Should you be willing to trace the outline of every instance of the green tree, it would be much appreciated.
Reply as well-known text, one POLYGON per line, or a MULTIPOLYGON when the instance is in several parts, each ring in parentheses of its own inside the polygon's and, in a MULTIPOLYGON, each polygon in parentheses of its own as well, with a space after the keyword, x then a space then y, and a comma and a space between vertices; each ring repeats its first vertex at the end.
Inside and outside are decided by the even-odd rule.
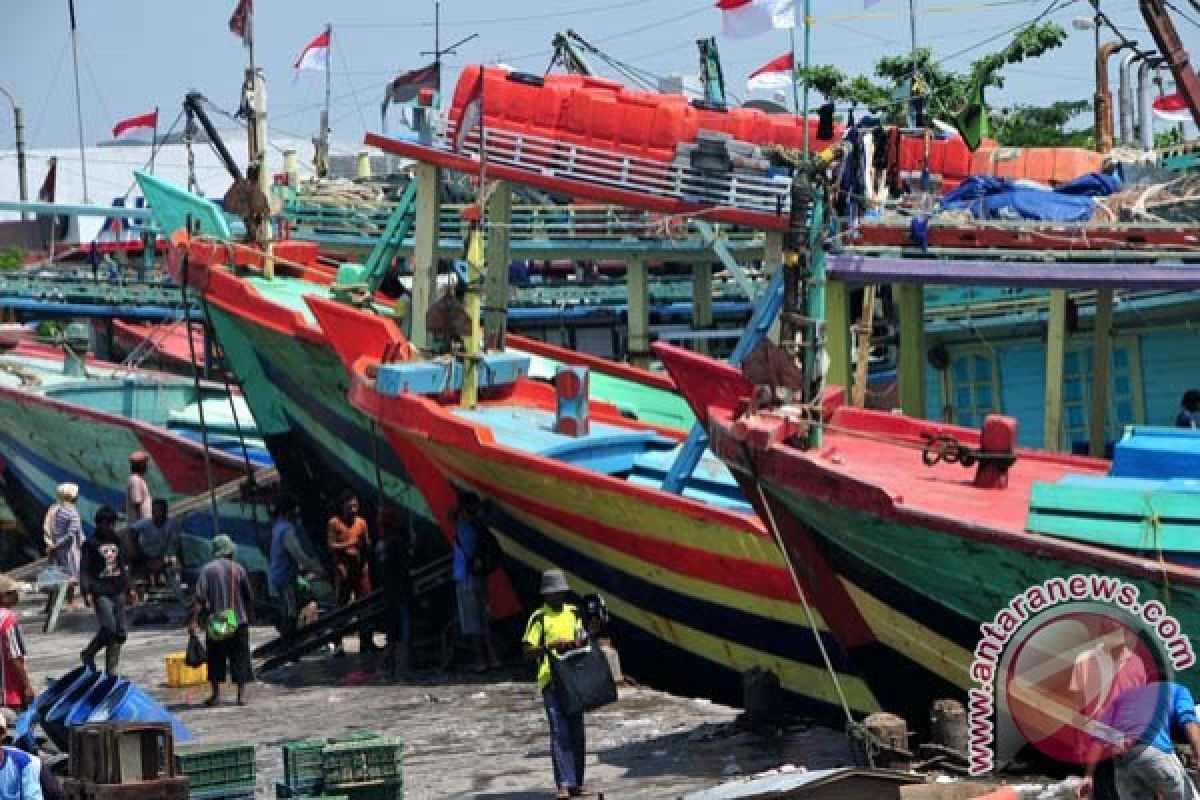
POLYGON ((940 118, 954 118, 963 113, 981 88, 1004 88, 1003 68, 1035 58, 1061 46, 1067 38, 1066 30, 1054 23, 1037 23, 1018 32, 1005 48, 975 60, 966 72, 954 72, 935 62, 929 48, 918 48, 916 52, 882 58, 875 64, 874 77, 859 76, 851 77, 830 64, 797 69, 799 80, 809 77, 810 85, 829 102, 846 102, 864 106, 893 124, 903 124, 907 113, 906 102, 911 78, 916 73, 929 100, 931 113, 940 118))
POLYGON ((1006 145, 1028 147, 1071 146, 1092 149, 1095 145, 1094 126, 1070 129, 1069 124, 1081 115, 1092 110, 1092 101, 1086 100, 1058 101, 1045 106, 1017 105, 1003 112, 992 114, 995 123, 993 129, 996 139, 1006 145))

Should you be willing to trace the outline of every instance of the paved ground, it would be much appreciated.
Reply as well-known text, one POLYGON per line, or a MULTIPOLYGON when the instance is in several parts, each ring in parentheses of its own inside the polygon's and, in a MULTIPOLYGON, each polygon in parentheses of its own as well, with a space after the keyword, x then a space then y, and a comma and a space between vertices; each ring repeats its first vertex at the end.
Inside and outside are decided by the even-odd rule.
MULTIPOLYGON (((529 671, 519 667, 482 676, 431 673, 410 684, 386 685, 374 679, 368 657, 318 657, 276 671, 253 687, 248 708, 226 705, 212 710, 202 706, 206 688, 168 689, 165 685, 165 653, 184 650, 186 635, 177 625, 134 627, 122 657, 122 672, 173 709, 202 741, 249 740, 258 744, 259 797, 274 797, 273 783, 281 778, 280 742, 290 737, 330 736, 364 728, 400 737, 406 742, 407 798, 487 798, 491 800, 532 800, 553 797, 546 723, 529 671)), ((736 709, 639 688, 624 688, 616 705, 588 715, 588 783, 611 798, 670 798, 735 775, 749 774, 788 763, 816 768, 850 764, 851 756, 841 733, 798 725, 768 734, 743 733, 733 726, 736 709)), ((78 664, 78 653, 95 628, 89 612, 69 616, 58 633, 43 636, 37 610, 29 607, 24 625, 35 686, 78 664)), ((272 630, 254 630, 256 644, 270 637, 272 630)))

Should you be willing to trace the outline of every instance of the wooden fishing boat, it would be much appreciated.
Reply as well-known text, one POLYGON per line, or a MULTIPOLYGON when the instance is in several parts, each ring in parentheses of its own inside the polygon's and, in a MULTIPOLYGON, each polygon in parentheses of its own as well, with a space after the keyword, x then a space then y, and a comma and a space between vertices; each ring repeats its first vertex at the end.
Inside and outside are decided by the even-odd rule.
MULTIPOLYGON (((129 454, 140 450, 149 454, 150 463, 146 478, 152 494, 173 505, 209 491, 209 467, 214 487, 245 477, 251 467, 268 462, 247 406, 239 396, 231 400, 223 386, 202 382, 198 389, 190 379, 144 370, 131 370, 59 348, 35 343, 23 343, 0 351, 0 448, 6 468, 8 497, 28 532, 39 537, 46 508, 55 501, 56 485, 67 481, 79 485, 78 506, 87 531, 96 510, 106 504, 124 513, 129 454), (200 419, 202 404, 210 447, 206 458, 200 419), (244 461, 242 442, 252 463, 244 461)), ((219 502, 217 526, 241 545, 246 562, 252 569, 265 570, 265 559, 258 550, 261 538, 269 529, 269 509, 253 500, 239 500, 219 502)), ((196 566, 208 558, 214 522, 207 511, 187 516, 183 524, 185 562, 196 566)))
POLYGON ((590 400, 585 432, 571 433, 556 421, 556 408, 582 394, 586 370, 561 370, 554 387, 524 377, 529 359, 509 352, 483 356, 488 382, 484 400, 472 408, 461 407, 456 386, 462 366, 451 359, 381 362, 378 357, 362 356, 358 343, 372 338, 385 344, 365 351, 398 353, 407 347, 400 331, 388 321, 327 300, 307 299, 321 327, 354 371, 349 399, 375 423, 433 508, 444 514, 464 494, 482 500, 487 524, 497 534, 509 573, 527 607, 536 604, 539 572, 554 565, 566 571, 576 592, 604 595, 614 620, 623 663, 636 678, 659 686, 735 703, 741 701, 742 673, 758 667, 777 674, 790 705, 826 719, 843 719, 837 693, 823 662, 820 645, 830 654, 852 714, 869 713, 877 705, 818 616, 807 617, 780 551, 718 463, 704 461, 680 496, 659 488, 684 432, 629 419, 613 405, 590 400))
MULTIPOLYGON (((785 406, 749 414, 747 401, 754 389, 738 370, 686 351, 659 344, 654 347, 706 426, 713 452, 728 465, 747 494, 787 542, 789 556, 802 563, 811 556, 832 566, 837 578, 814 588, 826 619, 882 701, 891 709, 922 718, 930 701, 947 693, 962 694, 971 686, 970 665, 984 625, 1023 592, 1052 578, 1081 574, 1112 577, 1136 586, 1142 607, 1154 598, 1164 603, 1186 632, 1200 629, 1200 570, 1195 565, 1196 539, 1175 534, 1190 529, 1176 518, 1158 518, 1155 506, 1130 476, 1109 476, 1109 462, 1015 447, 1015 422, 985 422, 985 432, 841 405, 835 396, 827 399, 822 412, 823 443, 808 451, 795 444, 799 414, 785 406), (960 453, 959 445, 971 451, 1001 453, 1014 458, 1003 482, 983 480, 938 454, 960 453), (1134 520, 1130 507, 1135 492, 1143 498, 1142 516, 1134 520), (1113 516, 1123 509, 1130 517, 1122 522, 1113 516), (1163 525, 1157 536, 1141 535, 1163 525)), ((1180 497, 1165 486, 1161 509, 1180 509, 1180 497)), ((1200 494, 1186 496, 1194 533, 1200 494)), ((1191 669, 1176 676, 1195 690, 1200 680, 1191 669)), ((1177 646, 1193 648, 1187 634, 1177 646)))
POLYGON ((152 324, 118 320, 112 320, 115 356, 127 361, 132 356, 141 365, 190 376, 194 370, 204 371, 206 349, 204 327, 199 323, 168 323, 152 324))

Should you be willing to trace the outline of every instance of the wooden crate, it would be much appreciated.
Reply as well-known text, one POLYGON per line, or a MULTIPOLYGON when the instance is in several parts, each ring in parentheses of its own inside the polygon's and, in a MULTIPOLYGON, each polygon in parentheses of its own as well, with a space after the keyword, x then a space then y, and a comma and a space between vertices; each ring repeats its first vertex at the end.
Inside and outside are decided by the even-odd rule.
POLYGON ((84 783, 107 785, 127 784, 176 778, 172 729, 169 723, 127 722, 88 723, 71 728, 69 735, 69 774, 72 779, 84 783))
POLYGON ((121 784, 102 784, 69 779, 63 782, 67 800, 189 800, 189 783, 187 778, 172 778, 121 784))

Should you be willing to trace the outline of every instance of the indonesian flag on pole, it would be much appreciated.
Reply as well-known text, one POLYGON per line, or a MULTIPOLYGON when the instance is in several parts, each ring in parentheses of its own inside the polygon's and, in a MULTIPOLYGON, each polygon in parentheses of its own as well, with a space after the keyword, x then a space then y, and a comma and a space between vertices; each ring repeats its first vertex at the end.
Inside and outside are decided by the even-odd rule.
POLYGON ((136 139, 148 139, 152 137, 157 126, 158 111, 156 110, 152 112, 119 121, 112 129, 113 138, 117 140, 136 139))
POLYGON ((310 42, 304 49, 294 65, 295 70, 328 70, 330 35, 327 29, 310 42))
POLYGON ((771 61, 752 72, 747 80, 747 87, 748 91, 765 90, 771 90, 792 87, 794 78, 794 62, 792 53, 788 53, 771 61))
POLYGON ((716 6, 722 13, 724 35, 731 38, 745 38, 755 36, 776 29, 792 29, 796 26, 794 0, 718 0, 716 6))
POLYGON ((1180 93, 1174 93, 1156 98, 1153 102, 1153 111, 1155 116, 1167 120, 1181 122, 1192 122, 1192 114, 1186 101, 1180 93))

